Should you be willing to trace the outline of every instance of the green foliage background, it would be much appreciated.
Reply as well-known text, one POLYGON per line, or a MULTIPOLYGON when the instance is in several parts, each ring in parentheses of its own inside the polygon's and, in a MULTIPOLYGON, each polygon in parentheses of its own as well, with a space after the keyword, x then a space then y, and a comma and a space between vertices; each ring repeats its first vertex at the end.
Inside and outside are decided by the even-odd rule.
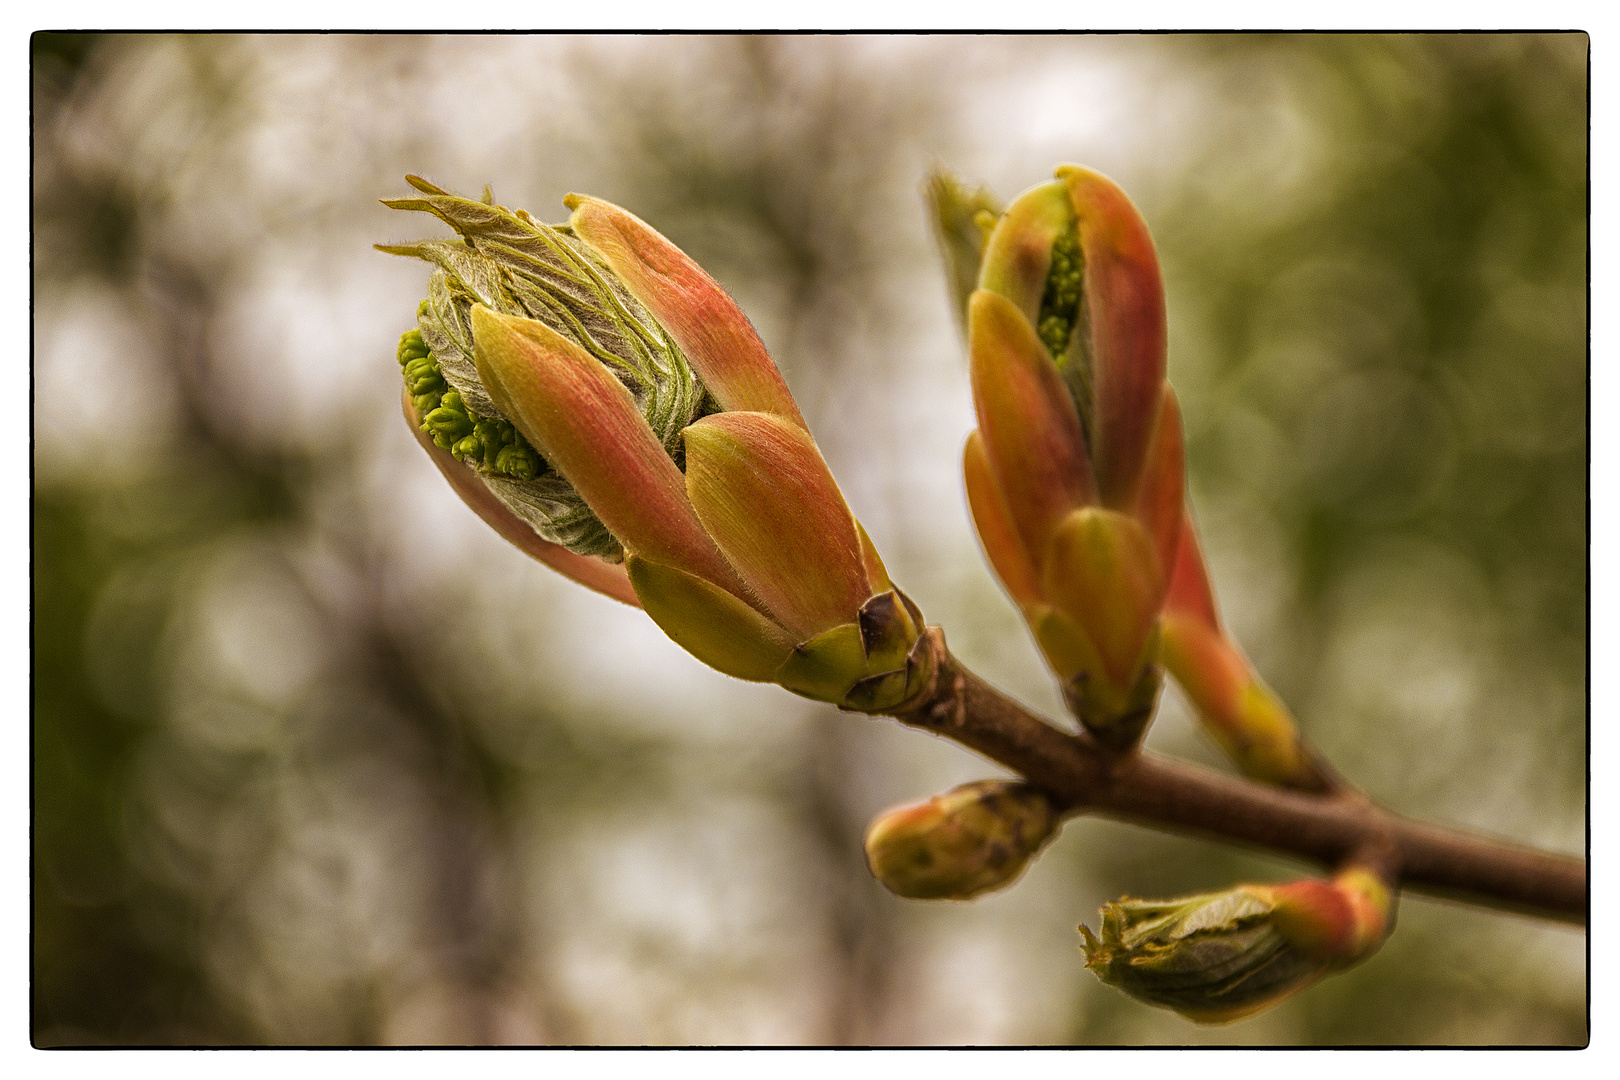
MULTIPOLYGON (((64 36, 33 38, 35 306, 33 1019, 36 1044, 249 1042, 1570 1044, 1585 1042, 1585 935, 1524 919, 1407 898, 1395 937, 1372 961, 1255 1019, 1211 1030, 1128 1001, 1084 973, 1073 927, 1118 894, 1165 895, 1299 873, 1283 862, 1103 821, 1077 820, 1018 886, 974 905, 921 905, 888 897, 863 870, 859 836, 873 812, 992 771, 960 749, 705 671, 634 613, 552 577, 483 529, 435 476, 398 419, 394 343, 421 295, 423 270, 369 246, 433 231, 377 206, 411 172, 557 220, 566 190, 601 194, 657 224, 733 290, 778 358, 851 502, 902 582, 972 667, 1055 716, 1058 700, 968 532, 956 468, 971 417, 965 367, 919 198, 922 175, 937 161, 1011 196, 1066 159, 1101 167, 1130 190, 1153 228, 1167 275, 1174 382, 1187 420, 1193 498, 1229 623, 1340 770, 1396 809, 1574 853, 1584 850, 1587 598, 1587 40, 1566 36, 644 39, 64 36)), ((1173 695, 1152 730, 1152 746, 1220 765, 1173 695)))

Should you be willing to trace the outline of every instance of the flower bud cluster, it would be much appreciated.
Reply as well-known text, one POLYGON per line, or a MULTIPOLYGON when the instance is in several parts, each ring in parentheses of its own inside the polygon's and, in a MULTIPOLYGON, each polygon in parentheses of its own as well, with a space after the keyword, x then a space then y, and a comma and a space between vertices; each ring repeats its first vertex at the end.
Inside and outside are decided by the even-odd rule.
POLYGON ((449 389, 419 330, 408 331, 401 337, 398 354, 414 413, 421 417, 421 429, 432 437, 434 443, 485 476, 496 476, 518 481, 532 480, 542 471, 541 459, 509 422, 499 417, 481 417, 466 407, 459 392, 449 389))
POLYGON ((682 429, 713 407, 678 346, 568 225, 552 226, 495 204, 487 188, 482 202, 458 197, 418 177, 409 177, 420 196, 384 201, 391 208, 431 212, 456 230, 460 239, 378 246, 383 251, 420 258, 434 264, 426 298, 417 309, 418 330, 425 350, 406 363, 406 378, 420 422, 436 444, 477 469, 494 495, 547 540, 580 554, 621 561, 624 549, 575 489, 503 416, 477 373, 470 316, 474 305, 541 322, 604 363, 626 387, 668 454, 680 456, 682 429))

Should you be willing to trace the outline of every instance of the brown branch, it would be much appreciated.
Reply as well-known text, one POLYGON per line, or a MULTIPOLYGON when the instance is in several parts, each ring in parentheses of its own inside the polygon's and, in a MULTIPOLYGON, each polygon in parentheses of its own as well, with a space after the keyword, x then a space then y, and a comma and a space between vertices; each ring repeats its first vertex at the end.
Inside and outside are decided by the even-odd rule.
POLYGON ((1355 852, 1381 848, 1404 888, 1499 909, 1517 911, 1584 926, 1588 907, 1585 861, 1546 853, 1496 839, 1421 823, 1393 814, 1352 791, 1325 796, 1285 790, 1222 775, 1145 752, 1113 756, 1087 736, 1062 732, 985 683, 948 654, 939 627, 928 630, 937 667, 933 681, 911 704, 894 715, 904 723, 957 741, 1008 767, 1054 795, 1070 814, 1092 813, 1179 833, 1190 833, 1289 854, 1333 867, 1355 852))

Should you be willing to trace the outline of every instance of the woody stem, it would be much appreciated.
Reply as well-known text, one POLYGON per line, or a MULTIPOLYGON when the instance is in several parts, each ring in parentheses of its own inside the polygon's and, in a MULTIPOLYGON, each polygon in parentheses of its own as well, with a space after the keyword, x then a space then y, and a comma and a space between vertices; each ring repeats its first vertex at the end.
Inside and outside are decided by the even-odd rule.
POLYGON ((906 724, 956 741, 1004 765, 1053 795, 1069 814, 1092 813, 1170 831, 1241 843, 1334 867, 1360 851, 1381 850, 1403 888, 1491 908, 1521 912, 1581 926, 1587 922, 1587 874, 1584 860, 1542 852, 1493 838, 1418 822, 1392 813, 1356 793, 1308 794, 1229 777, 1147 752, 1112 755, 1087 735, 1064 732, 1000 693, 960 664, 945 647, 941 630, 929 627, 937 674, 927 689, 894 716, 906 724))

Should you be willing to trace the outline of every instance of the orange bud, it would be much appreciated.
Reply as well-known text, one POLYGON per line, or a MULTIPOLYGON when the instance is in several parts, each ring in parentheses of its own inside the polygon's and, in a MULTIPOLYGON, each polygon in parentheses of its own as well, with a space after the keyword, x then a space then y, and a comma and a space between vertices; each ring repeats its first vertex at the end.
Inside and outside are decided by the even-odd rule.
POLYGON ((1068 512, 1094 501, 1090 466, 1075 407, 1029 322, 1012 302, 997 293, 980 290, 970 300, 969 336, 973 393, 986 456, 1026 551, 1037 568, 1042 566, 1051 533, 1068 512))
POLYGON ((976 430, 970 434, 964 449, 964 479, 970 509, 979 539, 992 566, 1008 592, 1022 608, 1042 601, 1038 571, 1013 522, 1011 512, 996 480, 985 449, 982 434, 976 430))
POLYGON ((727 412, 706 417, 686 429, 686 487, 699 520, 765 610, 804 640, 832 627, 851 622, 873 592, 855 523, 836 484, 809 435, 793 423, 765 412, 727 412))

